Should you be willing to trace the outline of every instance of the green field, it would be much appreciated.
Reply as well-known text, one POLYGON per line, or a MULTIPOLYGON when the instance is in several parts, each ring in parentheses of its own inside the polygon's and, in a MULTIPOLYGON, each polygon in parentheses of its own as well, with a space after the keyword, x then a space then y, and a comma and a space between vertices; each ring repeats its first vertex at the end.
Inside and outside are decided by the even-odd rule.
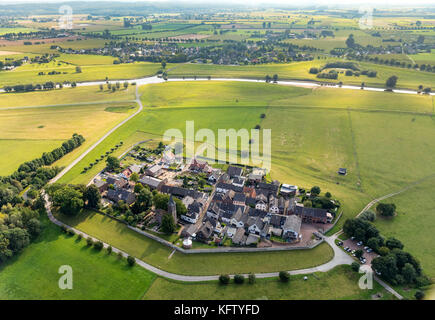
POLYGON ((349 266, 340 266, 326 273, 316 273, 313 275, 308 275, 308 280, 303 280, 303 276, 292 276, 290 283, 283 283, 276 279, 257 279, 255 284, 248 284, 246 279, 244 284, 240 285, 232 283, 226 286, 221 285, 217 282, 195 283, 183 283, 167 280, 159 277, 153 283, 151 287, 144 296, 144 299, 155 300, 162 300, 166 299, 173 300, 201 300, 205 299, 228 300, 371 300, 373 295, 378 293, 382 294, 382 299, 392 299, 392 296, 383 289, 378 283, 374 282, 374 288, 370 290, 361 290, 358 286, 359 275, 351 270, 349 266))
POLYGON ((431 237, 433 233, 433 226, 435 222, 433 211, 435 203, 430 191, 435 187, 435 176, 414 187, 402 194, 394 197, 390 199, 398 208, 397 216, 391 219, 377 218, 376 225, 385 236, 391 236, 402 240, 405 246, 405 250, 408 250, 416 255, 422 263, 423 269, 431 278, 435 278, 435 258, 432 253, 433 249, 431 237))
MULTIPOLYGON (((3 157, 0 161, 1 175, 11 174, 21 163, 41 156, 43 152, 46 152, 58 147, 74 133, 82 134, 86 140, 84 144, 58 161, 56 165, 63 166, 71 161, 97 140, 107 131, 135 110, 129 109, 122 113, 109 111, 108 107, 134 107, 136 103, 121 103, 115 104, 103 103, 101 104, 85 104, 77 106, 64 106, 37 108, 22 109, 0 110, 0 143, 2 147, 2 151, 9 155, 16 155, 16 157, 3 157)), ((39 93, 42 97, 45 93, 39 93)), ((55 97, 51 98, 55 101, 55 97)))
MULTIPOLYGON (((423 96, 322 88, 316 90, 251 83, 212 82, 170 83, 146 86, 141 89, 143 102, 150 107, 132 120, 81 162, 72 171, 62 178, 60 182, 85 183, 101 168, 97 166, 85 175, 78 174, 88 163, 104 150, 108 149, 121 140, 127 141, 125 148, 135 142, 150 138, 158 140, 166 129, 176 128, 184 132, 185 120, 194 120, 196 129, 209 128, 215 131, 219 128, 252 128, 259 122, 263 128, 272 128, 272 177, 282 182, 294 184, 304 187, 319 185, 323 191, 329 191, 341 201, 344 216, 334 230, 338 230, 346 218, 354 216, 372 199, 401 189, 411 183, 432 174, 431 169, 425 164, 434 162, 433 156, 426 151, 435 147, 429 138, 435 130, 431 116, 432 102, 430 97, 423 96), (347 167, 350 173, 343 178, 335 173, 339 167, 347 167), (261 112, 266 114, 266 119, 260 120, 261 112)), ((413 251, 422 260, 430 261, 423 252, 413 251)), ((403 239, 406 243, 406 235, 402 235, 403 239)))
MULTIPOLYGON (((250 78, 263 80, 267 74, 271 76, 277 74, 281 80, 320 80, 314 75, 309 73, 310 67, 322 67, 329 61, 338 61, 335 59, 326 60, 322 59, 318 60, 299 62, 294 62, 287 64, 270 64, 239 66, 226 66, 206 64, 185 64, 179 65, 168 72, 170 77, 191 77, 196 76, 200 77, 229 78, 250 78)), ((359 85, 363 82, 368 86, 380 87, 384 88, 386 80, 394 74, 398 77, 397 87, 415 90, 420 84, 426 87, 435 87, 435 74, 427 72, 418 72, 408 69, 388 66, 364 62, 359 63, 361 70, 376 70, 378 73, 376 78, 370 78, 366 76, 345 76, 344 73, 340 74, 337 80, 329 80, 323 82, 343 82, 344 84, 359 85)))
POLYGON ((122 299, 141 299, 155 278, 155 275, 138 266, 129 267, 125 259, 119 260, 113 252, 109 257, 105 250, 99 252, 86 246, 85 240, 78 241, 76 237, 67 236, 61 232, 60 228, 49 222, 47 218, 43 218, 44 226, 43 232, 36 241, 11 260, 0 266, 0 299, 15 300, 45 300, 50 299, 61 300, 87 300, 106 299, 111 300, 122 299), (61 276, 58 272, 59 266, 70 265, 73 271, 73 290, 59 290, 58 281, 61 276))
POLYGON ((108 242, 112 245, 156 267, 173 273, 189 275, 206 275, 228 273, 267 272, 286 270, 300 269, 315 266, 331 260, 333 255, 332 249, 326 244, 322 244, 311 250, 300 250, 280 252, 238 253, 193 254, 189 255, 176 252, 169 258, 173 250, 130 229, 125 225, 101 214, 90 212, 83 212, 74 217, 56 215, 59 219, 70 225, 103 241, 108 242))
POLYGON ((145 63, 131 63, 133 64, 112 65, 95 65, 83 66, 81 74, 76 72, 76 67, 71 65, 63 66, 59 67, 54 65, 50 69, 43 65, 36 66, 30 70, 24 65, 11 71, 5 71, 1 73, 0 82, 0 87, 19 84, 40 83, 44 83, 49 81, 58 82, 71 81, 69 82, 104 81, 107 77, 111 80, 136 79, 155 75, 157 71, 161 68, 161 64, 145 63), (44 74, 40 76, 37 74, 41 71, 47 72, 54 70, 61 72, 61 74, 53 75, 44 74))
POLYGON ((108 90, 106 84, 102 92, 98 86, 87 86, 72 88, 66 88, 41 92, 13 93, 4 93, 0 94, 0 108, 9 108, 33 106, 47 106, 62 105, 88 103, 118 101, 135 100, 135 86, 129 86, 127 90, 123 88, 114 92, 108 90))

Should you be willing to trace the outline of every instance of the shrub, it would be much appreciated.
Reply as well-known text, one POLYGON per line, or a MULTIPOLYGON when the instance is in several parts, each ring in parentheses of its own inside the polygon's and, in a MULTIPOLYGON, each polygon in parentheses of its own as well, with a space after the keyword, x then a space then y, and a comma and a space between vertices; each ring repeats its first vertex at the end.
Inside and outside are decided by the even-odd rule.
POLYGON ((286 271, 280 271, 279 274, 279 278, 281 281, 282 282, 289 282, 290 278, 290 274, 286 271))
POLYGON ((107 249, 106 248, 108 254, 110 255, 112 253, 112 249, 113 250, 111 246, 108 246, 107 249))
POLYGON ((60 226, 62 232, 66 233, 67 232, 67 228, 63 225, 60 226))
POLYGON ((219 282, 224 285, 226 285, 230 282, 230 278, 229 275, 220 275, 219 278, 219 282))
POLYGON ((249 273, 248 280, 249 284, 254 284, 256 280, 256 278, 255 274, 251 273, 250 275, 249 273))
POLYGON ((353 271, 358 272, 359 272, 360 266, 360 264, 356 262, 352 262, 351 267, 353 271))
POLYGON ((122 259, 123 258, 123 254, 120 252, 119 251, 117 255, 118 259, 122 259))
POLYGON ((315 67, 311 67, 313 68, 310 68, 309 73, 311 74, 315 74, 319 73, 319 69, 315 67))
POLYGON ((420 290, 416 291, 415 296, 415 297, 417 300, 421 300, 423 299, 425 295, 423 291, 420 290))
POLYGON ((129 266, 133 266, 135 263, 136 262, 134 257, 133 257, 129 255, 127 258, 127 262, 129 266))
POLYGON ((92 246, 93 245, 93 241, 89 236, 86 240, 87 246, 92 246))
POLYGON ((93 245, 94 249, 98 250, 98 251, 102 250, 103 247, 103 243, 100 241, 96 241, 93 245))
POLYGON ((74 236, 75 234, 74 230, 70 229, 68 229, 67 234, 70 236, 74 236))
POLYGON ((82 234, 78 234, 77 236, 77 240, 79 240, 79 242, 82 238, 82 234))
POLYGON ((241 275, 238 274, 234 276, 234 282, 237 284, 243 284, 245 279, 246 278, 242 275, 241 275))

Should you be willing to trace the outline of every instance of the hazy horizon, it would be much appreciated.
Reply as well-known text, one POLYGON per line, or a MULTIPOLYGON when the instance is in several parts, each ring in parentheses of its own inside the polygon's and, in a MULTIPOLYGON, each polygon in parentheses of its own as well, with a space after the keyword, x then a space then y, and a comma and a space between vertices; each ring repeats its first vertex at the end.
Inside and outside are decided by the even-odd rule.
MULTIPOLYGON (((406 6, 413 7, 417 5, 435 5, 434 0, 417 0, 413 1, 405 0, 367 0, 363 1, 341 0, 290 0, 274 0, 270 1, 264 0, 220 0, 218 5, 228 4, 229 5, 241 5, 251 7, 261 5, 265 5, 269 6, 280 5, 280 6, 287 5, 290 7, 301 6, 309 6, 346 7, 357 7, 361 5, 379 7, 391 7, 395 6, 406 7, 406 6)), ((180 4, 184 3, 187 4, 198 3, 216 5, 216 0, 134 0, 93 0, 93 2, 111 2, 115 3, 119 2, 134 3, 168 3, 175 2, 180 4)), ((36 4, 51 3, 82 2, 88 2, 83 0, 15 0, 7 1, 0 1, 0 5, 10 5, 26 3, 32 3, 36 4)))

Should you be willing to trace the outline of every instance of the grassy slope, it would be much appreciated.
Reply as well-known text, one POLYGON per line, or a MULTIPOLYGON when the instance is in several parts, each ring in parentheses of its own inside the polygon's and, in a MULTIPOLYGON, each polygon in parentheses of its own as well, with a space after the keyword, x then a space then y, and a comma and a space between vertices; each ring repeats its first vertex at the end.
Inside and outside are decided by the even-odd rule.
POLYGON ((124 259, 120 261, 113 253, 110 257, 105 251, 99 252, 87 247, 84 240, 79 241, 74 237, 64 235, 59 228, 44 218, 44 230, 38 239, 17 256, 5 264, 0 266, 0 299, 14 300, 31 299, 83 299, 87 300, 96 299, 140 299, 154 280, 155 275, 137 266, 129 267, 124 259), (61 290, 58 286, 58 282, 61 275, 57 271, 61 265, 70 265, 73 270, 73 290, 61 290))
POLYGON ((275 279, 257 279, 255 284, 251 285, 247 283, 240 285, 232 283, 226 286, 221 285, 217 282, 197 283, 188 284, 171 281, 161 278, 157 278, 145 295, 143 299, 178 299, 199 300, 203 299, 232 300, 315 300, 319 299, 330 300, 340 299, 341 300, 353 300, 372 299, 372 295, 379 293, 383 294, 383 299, 392 299, 391 295, 386 292, 379 284, 374 283, 374 288, 370 290, 361 290, 358 286, 358 280, 360 275, 350 270, 349 266, 340 266, 326 273, 316 273, 315 276, 309 275, 308 280, 304 281, 302 276, 292 276, 290 283, 283 283, 275 279))
POLYGON ((93 212, 84 212, 75 217, 57 216, 64 222, 113 245, 144 261, 164 270, 181 274, 196 275, 204 275, 228 273, 257 272, 267 272, 307 268, 323 263, 332 259, 333 251, 327 244, 320 245, 312 250, 302 250, 282 252, 248 253, 197 254, 189 255, 176 252, 169 260, 168 258, 172 250, 127 228, 127 226, 112 219, 93 212))

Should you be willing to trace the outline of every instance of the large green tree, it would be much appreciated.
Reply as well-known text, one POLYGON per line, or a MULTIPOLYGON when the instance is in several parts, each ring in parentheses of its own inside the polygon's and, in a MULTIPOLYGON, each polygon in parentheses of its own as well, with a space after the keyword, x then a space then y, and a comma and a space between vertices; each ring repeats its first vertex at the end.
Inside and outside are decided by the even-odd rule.
POLYGON ((60 212, 64 214, 70 215, 74 215, 78 213, 84 206, 83 195, 81 192, 70 186, 65 186, 54 192, 52 199, 55 206, 59 207, 60 212))

